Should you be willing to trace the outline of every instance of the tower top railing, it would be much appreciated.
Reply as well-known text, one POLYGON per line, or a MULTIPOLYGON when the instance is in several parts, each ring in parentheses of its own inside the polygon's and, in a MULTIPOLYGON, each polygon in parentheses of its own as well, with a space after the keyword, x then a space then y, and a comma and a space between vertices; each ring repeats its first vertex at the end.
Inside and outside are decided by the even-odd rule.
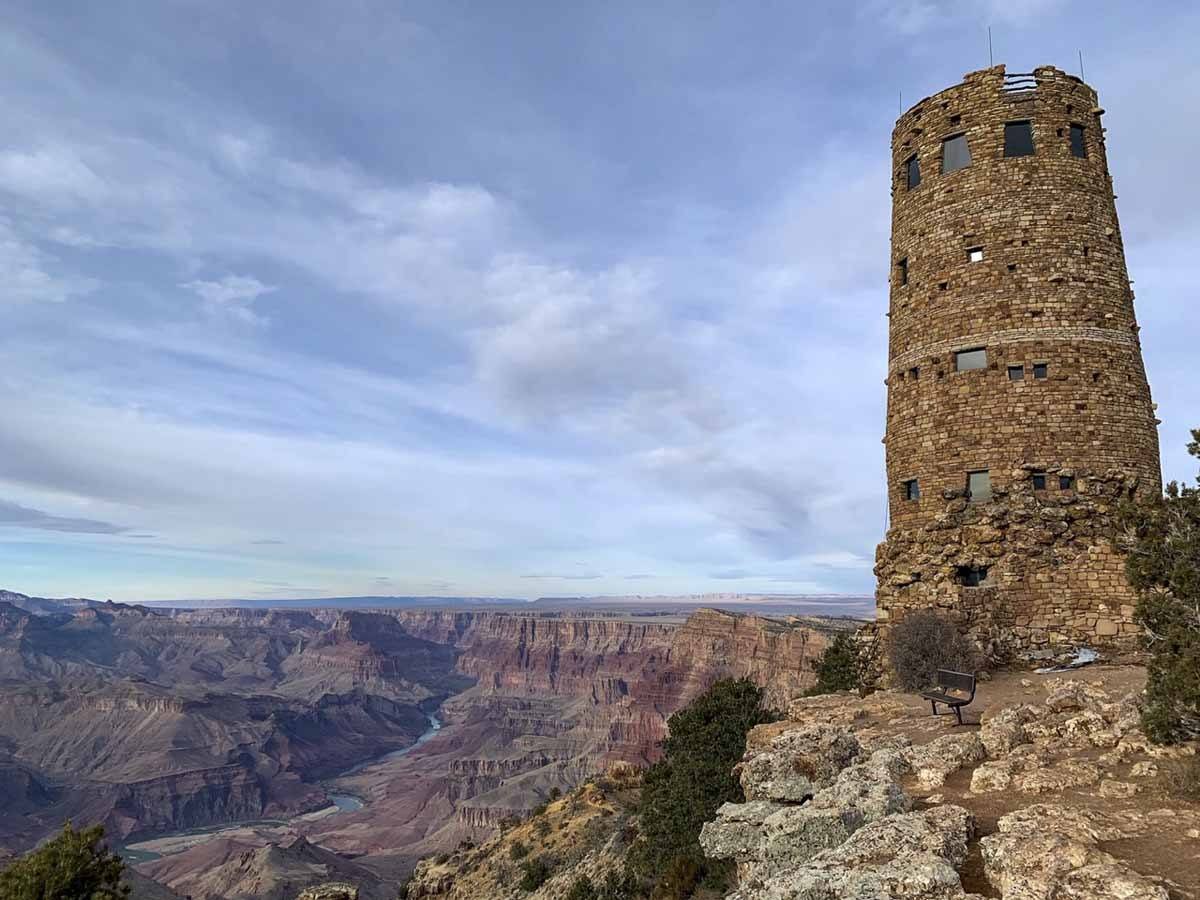
POLYGON ((1038 80, 1035 73, 1007 73, 1003 75, 1002 92, 1011 95, 1022 95, 1034 92, 1038 86, 1038 80))

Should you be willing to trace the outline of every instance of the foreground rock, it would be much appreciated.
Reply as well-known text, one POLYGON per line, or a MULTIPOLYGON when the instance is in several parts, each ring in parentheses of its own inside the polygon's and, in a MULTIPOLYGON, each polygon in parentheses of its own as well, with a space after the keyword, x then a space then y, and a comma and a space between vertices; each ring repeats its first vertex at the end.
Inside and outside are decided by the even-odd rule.
POLYGON ((975 755, 976 750, 963 751, 958 738, 938 744, 947 757, 922 749, 887 747, 870 752, 847 726, 809 725, 778 735, 762 751, 753 751, 741 768, 741 782, 749 803, 723 805, 715 821, 704 825, 699 841, 709 857, 736 861, 739 887, 730 900, 821 900, 902 897, 944 900, 965 896, 957 870, 965 859, 974 824, 969 812, 957 806, 942 806, 911 813, 912 802, 899 782, 918 759, 924 773, 949 771, 951 761, 975 755))
POLYGON ((1116 839, 1124 835, 1121 829, 1105 825, 1103 820, 1060 805, 1046 804, 1028 808, 1005 816, 999 821, 999 833, 982 838, 981 845, 988 878, 1008 898, 1089 898, 1093 900, 1168 900, 1168 891, 1160 884, 1138 873, 1098 847, 1099 841, 1116 839))
POLYGON ((1161 748, 1148 743, 1139 729, 1135 692, 1111 695, 1101 681, 1051 680, 1041 701, 996 705, 984 716, 982 729, 953 729, 928 739, 946 725, 886 694, 862 699, 848 695, 800 700, 791 705, 790 721, 761 727, 750 734, 746 757, 738 768, 747 803, 724 805, 699 837, 707 856, 735 861, 738 886, 727 900, 964 900, 983 896, 971 890, 1014 900, 1166 900, 1194 896, 1187 888, 1200 888, 1200 847, 1186 836, 1200 837, 1200 806, 1184 802, 1162 807, 1161 791, 1144 783, 1175 758, 1195 753, 1192 747, 1161 748), (971 806, 985 796, 991 816, 998 802, 1002 811, 995 833, 977 836, 971 806), (1132 860, 1121 860, 1111 852, 1132 838, 1142 839, 1132 860), (1146 848, 1176 846, 1147 860, 1146 848), (969 856, 975 859, 965 888, 962 873, 969 856), (1148 806, 1137 797, 1158 792, 1159 798, 1148 806), (1145 873, 1164 869, 1161 878, 1145 873))

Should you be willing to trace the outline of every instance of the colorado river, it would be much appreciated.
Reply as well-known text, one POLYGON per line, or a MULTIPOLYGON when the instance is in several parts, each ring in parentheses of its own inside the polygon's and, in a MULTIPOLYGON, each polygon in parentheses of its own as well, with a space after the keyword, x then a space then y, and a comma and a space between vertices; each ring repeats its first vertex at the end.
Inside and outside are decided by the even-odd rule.
MULTIPOLYGON (((354 795, 342 793, 326 793, 331 805, 315 811, 284 819, 264 819, 196 828, 174 833, 160 835, 123 846, 119 852, 126 861, 136 864, 179 852, 222 836, 231 836, 254 828, 279 828, 322 820, 341 814, 361 810, 364 805, 363 799, 354 795)), ((361 762, 340 773, 322 781, 322 785, 356 774, 370 767, 406 756, 434 737, 443 725, 435 714, 427 714, 429 728, 411 745, 361 762)))

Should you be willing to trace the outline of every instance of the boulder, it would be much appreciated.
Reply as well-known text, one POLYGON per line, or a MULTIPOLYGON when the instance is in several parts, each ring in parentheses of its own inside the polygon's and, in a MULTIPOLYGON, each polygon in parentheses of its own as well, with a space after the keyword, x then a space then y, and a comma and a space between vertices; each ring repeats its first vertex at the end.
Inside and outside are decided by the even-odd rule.
POLYGON ((753 801, 744 804, 726 803, 719 808, 714 820, 703 824, 699 839, 706 856, 716 859, 732 859, 742 863, 761 857, 761 845, 764 835, 764 823, 768 818, 786 807, 782 804, 769 801, 753 801))
POLYGON ((860 753, 860 745, 851 731, 843 727, 827 725, 811 725, 788 731, 775 737, 767 748, 751 756, 741 764, 741 781, 746 798, 752 800, 801 802, 832 781, 841 770, 856 761, 860 753))
POLYGON ((985 750, 978 734, 974 732, 945 735, 927 744, 910 748, 905 754, 919 784, 924 788, 931 789, 941 787, 949 775, 966 765, 974 764, 984 758, 985 750))
POLYGON ((863 827, 841 845, 821 852, 803 865, 745 885, 727 900, 888 900, 895 897, 910 900, 965 900, 976 896, 965 894, 957 870, 964 862, 974 823, 966 810, 953 806, 940 806, 924 811, 889 815, 863 827))
POLYGON ((1034 720, 1037 714, 1034 708, 1027 705, 1020 705, 1011 707, 1004 707, 994 713, 986 713, 982 720, 979 736, 988 757, 994 759, 1004 756, 1017 746, 1024 743, 1028 740, 1025 728, 1026 723, 1034 720))
POLYGON ((1054 804, 1042 804, 1004 816, 998 824, 998 832, 983 838, 980 843, 987 877, 1007 897, 1035 900, 1054 898, 1087 898, 1091 900, 1168 900, 1168 892, 1161 886, 1135 872, 1096 846, 1099 840, 1113 839, 1122 833, 1105 824, 1105 819, 1090 810, 1073 809, 1054 804))

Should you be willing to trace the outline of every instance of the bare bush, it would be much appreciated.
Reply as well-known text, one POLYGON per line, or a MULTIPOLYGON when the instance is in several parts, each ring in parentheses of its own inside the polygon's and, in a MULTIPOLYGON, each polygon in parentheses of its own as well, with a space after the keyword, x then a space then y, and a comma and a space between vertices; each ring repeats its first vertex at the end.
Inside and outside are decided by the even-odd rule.
POLYGON ((934 684, 937 670, 943 669, 974 674, 981 665, 981 655, 951 621, 931 610, 919 610, 908 614, 892 628, 888 646, 888 658, 898 686, 905 690, 916 691, 927 689, 934 684))
POLYGON ((1166 766, 1165 777, 1165 784, 1168 794, 1174 798, 1195 801, 1200 801, 1200 757, 1192 757, 1181 760, 1173 761, 1166 766))

